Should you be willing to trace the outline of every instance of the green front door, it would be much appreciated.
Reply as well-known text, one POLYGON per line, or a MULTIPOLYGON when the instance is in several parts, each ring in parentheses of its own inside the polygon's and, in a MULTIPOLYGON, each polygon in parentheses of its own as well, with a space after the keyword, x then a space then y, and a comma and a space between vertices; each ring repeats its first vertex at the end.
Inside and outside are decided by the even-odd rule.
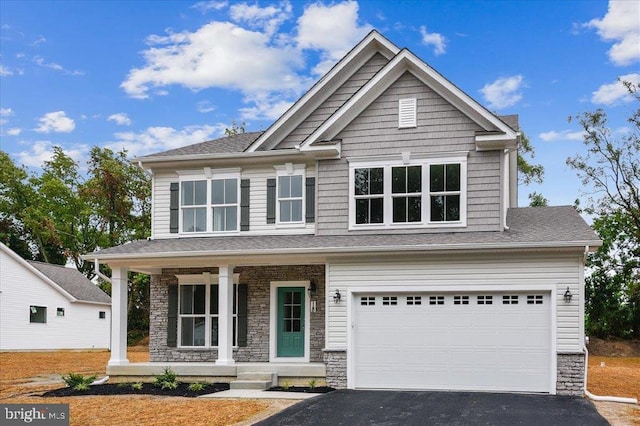
POLYGON ((305 327, 305 313, 304 309, 305 305, 305 289, 302 287, 278 287, 277 337, 277 357, 304 357, 305 327))

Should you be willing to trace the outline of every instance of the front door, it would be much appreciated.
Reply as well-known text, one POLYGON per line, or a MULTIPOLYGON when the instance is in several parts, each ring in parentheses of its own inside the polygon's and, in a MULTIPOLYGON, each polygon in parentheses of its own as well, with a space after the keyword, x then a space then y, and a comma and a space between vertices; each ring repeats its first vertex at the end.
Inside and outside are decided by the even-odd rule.
POLYGON ((304 287, 278 287, 277 338, 277 357, 304 357, 305 331, 305 291, 304 287))

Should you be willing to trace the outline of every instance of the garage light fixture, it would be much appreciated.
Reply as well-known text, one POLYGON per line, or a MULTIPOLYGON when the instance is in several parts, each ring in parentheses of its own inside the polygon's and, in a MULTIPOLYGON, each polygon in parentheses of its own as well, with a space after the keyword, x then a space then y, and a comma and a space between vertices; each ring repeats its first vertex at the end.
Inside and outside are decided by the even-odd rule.
POLYGON ((308 289, 309 297, 312 298, 316 296, 317 292, 317 283, 315 279, 311 279, 310 282, 309 288, 308 289))
POLYGON ((569 287, 568 286, 564 294, 564 300, 566 303, 570 303, 572 299, 572 294, 569 287))
POLYGON ((341 294, 337 288, 333 297, 334 303, 339 304, 341 300, 341 294))

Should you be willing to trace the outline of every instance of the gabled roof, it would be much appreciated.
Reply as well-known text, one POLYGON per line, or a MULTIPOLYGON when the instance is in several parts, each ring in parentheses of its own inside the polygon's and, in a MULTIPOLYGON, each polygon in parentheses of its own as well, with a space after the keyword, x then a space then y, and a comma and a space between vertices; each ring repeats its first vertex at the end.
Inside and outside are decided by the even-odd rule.
POLYGON ((571 205, 562 207, 512 208, 508 210, 507 221, 509 229, 502 232, 471 232, 349 235, 281 235, 213 237, 148 240, 142 240, 88 254, 84 258, 105 261, 116 259, 162 259, 166 262, 174 261, 180 264, 181 258, 193 256, 220 257, 235 256, 247 262, 251 256, 264 256, 268 255, 291 256, 301 255, 318 256, 357 255, 377 253, 433 252, 451 250, 481 250, 546 249, 598 247, 602 244, 598 237, 571 205))
POLYGON ((301 151, 310 149, 314 143, 331 140, 399 78, 406 72, 410 72, 417 78, 453 105, 484 129, 486 133, 476 136, 476 141, 479 149, 491 142, 490 149, 495 149, 495 141, 511 142, 515 144, 517 136, 517 132, 497 116, 488 110, 408 50, 403 49, 327 120, 318 127, 300 146, 301 151))
POLYGON ((108 305, 111 305, 111 298, 76 269, 67 268, 63 266, 34 261, 26 260, 18 255, 5 245, 0 242, 0 250, 15 260, 25 268, 33 273, 66 297, 72 302, 84 302, 108 305))
POLYGON ((246 152, 253 152, 260 149, 270 149, 278 143, 301 123, 316 109, 340 86, 374 55, 378 52, 390 60, 400 49, 378 32, 373 30, 359 43, 297 101, 276 121, 248 148, 246 152))

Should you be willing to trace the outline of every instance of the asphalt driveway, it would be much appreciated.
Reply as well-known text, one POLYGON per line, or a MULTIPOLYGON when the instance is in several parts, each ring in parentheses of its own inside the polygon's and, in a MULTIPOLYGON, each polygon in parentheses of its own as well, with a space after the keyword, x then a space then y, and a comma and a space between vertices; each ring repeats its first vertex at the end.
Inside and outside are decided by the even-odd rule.
POLYGON ((607 421, 599 415, 592 403, 581 397, 538 395, 478 393, 460 392, 427 392, 340 390, 309 399, 292 406, 257 424, 264 426, 271 425, 483 425, 560 425, 565 426, 608 425, 607 421))

